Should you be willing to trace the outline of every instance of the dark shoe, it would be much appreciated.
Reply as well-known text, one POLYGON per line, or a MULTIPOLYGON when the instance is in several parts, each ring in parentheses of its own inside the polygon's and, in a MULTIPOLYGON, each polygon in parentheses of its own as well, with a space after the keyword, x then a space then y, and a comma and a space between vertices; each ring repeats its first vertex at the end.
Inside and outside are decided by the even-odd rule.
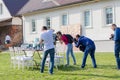
POLYGON ((76 65, 76 63, 72 64, 75 65, 76 65))
POLYGON ((65 66, 70 66, 67 64, 65 64, 65 66))
POLYGON ((43 70, 40 70, 41 73, 43 73, 43 70))
POLYGON ((94 66, 94 68, 97 68, 97 66, 94 66))
POLYGON ((50 75, 53 75, 53 73, 49 72, 50 75))
POLYGON ((117 68, 117 70, 120 70, 120 68, 117 68))
POLYGON ((84 68, 86 66, 81 66, 81 68, 84 68))

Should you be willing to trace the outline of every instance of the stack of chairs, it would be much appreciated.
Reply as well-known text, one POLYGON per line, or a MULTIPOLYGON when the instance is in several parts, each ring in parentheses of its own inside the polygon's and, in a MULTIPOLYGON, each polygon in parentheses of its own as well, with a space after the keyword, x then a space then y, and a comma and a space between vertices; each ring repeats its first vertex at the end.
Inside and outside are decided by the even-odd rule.
POLYGON ((33 69, 33 58, 32 54, 33 56, 33 51, 25 52, 27 53, 23 52, 23 51, 21 47, 9 47, 9 49, 11 60, 11 67, 12 65, 15 69, 17 65, 18 69, 22 68, 23 71, 24 69, 24 67, 27 66, 29 68, 31 65, 33 69))

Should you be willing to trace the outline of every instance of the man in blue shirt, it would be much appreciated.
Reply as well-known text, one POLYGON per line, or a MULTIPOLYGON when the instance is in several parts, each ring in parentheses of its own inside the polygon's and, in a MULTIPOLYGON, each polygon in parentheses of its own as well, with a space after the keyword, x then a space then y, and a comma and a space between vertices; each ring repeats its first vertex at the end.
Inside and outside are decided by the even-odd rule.
POLYGON ((90 39, 84 36, 80 36, 78 33, 76 36, 76 41, 74 41, 75 43, 75 45, 77 48, 81 46, 82 49, 80 49, 84 52, 82 64, 81 68, 84 68, 86 63, 86 61, 88 54, 90 54, 92 61, 94 69, 95 68, 97 68, 95 57, 95 48, 96 50, 94 42, 90 39))
POLYGON ((114 51, 117 65, 117 67, 120 71, 120 28, 117 27, 116 24, 112 24, 111 28, 114 32, 114 36, 113 40, 115 41, 114 51))

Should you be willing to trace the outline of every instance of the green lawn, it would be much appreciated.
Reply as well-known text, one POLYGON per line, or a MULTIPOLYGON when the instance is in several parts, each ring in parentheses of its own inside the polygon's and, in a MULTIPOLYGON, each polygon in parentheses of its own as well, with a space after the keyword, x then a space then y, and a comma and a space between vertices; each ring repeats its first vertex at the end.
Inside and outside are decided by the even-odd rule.
MULTIPOLYGON (((8 53, 0 53, 0 80, 120 80, 120 70, 118 70, 116 69, 116 65, 114 55, 113 53, 96 53, 96 59, 98 67, 99 68, 94 69, 92 66, 91 60, 89 55, 87 59, 87 64, 85 68, 83 69, 80 68, 82 58, 83 54, 81 53, 77 53, 75 54, 77 62, 77 65, 73 65, 72 62, 73 64, 72 60, 70 66, 67 67, 63 66, 59 66, 59 70, 58 71, 55 67, 54 69, 54 73, 53 75, 49 75, 48 72, 48 67, 45 67, 45 71, 44 73, 40 73, 39 69, 35 68, 32 71, 31 67, 30 69, 26 69, 23 71, 20 69, 21 70, 10 68, 10 57, 8 53)), ((37 62, 40 62, 38 59, 37 62)))

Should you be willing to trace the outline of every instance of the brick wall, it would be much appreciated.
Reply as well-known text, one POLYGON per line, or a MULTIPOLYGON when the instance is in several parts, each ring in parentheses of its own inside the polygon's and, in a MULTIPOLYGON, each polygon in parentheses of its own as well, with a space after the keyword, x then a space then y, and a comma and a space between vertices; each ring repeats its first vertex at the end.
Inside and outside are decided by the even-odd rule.
POLYGON ((14 46, 19 45, 22 41, 22 26, 3 26, 5 27, 0 27, 0 36, 1 44, 5 46, 6 47, 10 46, 14 46), (6 33, 8 33, 10 36, 12 40, 12 43, 8 45, 6 45, 4 44, 5 40, 6 33))

